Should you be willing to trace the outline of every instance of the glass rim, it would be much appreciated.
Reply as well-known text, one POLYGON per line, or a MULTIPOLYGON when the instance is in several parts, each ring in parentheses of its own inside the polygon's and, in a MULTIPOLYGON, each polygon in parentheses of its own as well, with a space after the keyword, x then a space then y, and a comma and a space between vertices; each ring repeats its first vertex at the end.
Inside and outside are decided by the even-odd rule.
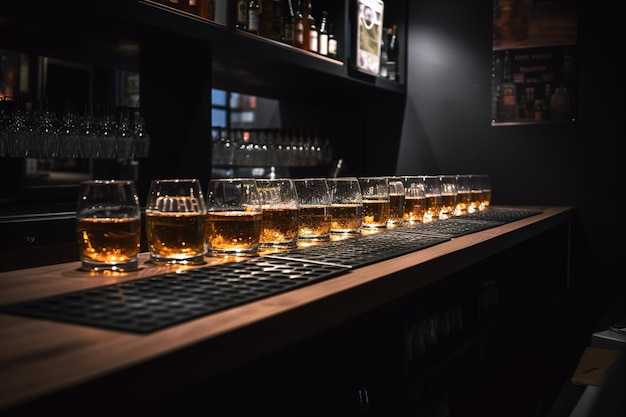
POLYGON ((155 179, 151 180, 151 183, 167 183, 188 182, 199 182, 201 181, 197 178, 174 178, 170 179, 155 179))
POLYGON ((79 183, 82 184, 89 185, 100 184, 135 184, 135 180, 123 179, 92 179, 90 180, 84 180, 79 183))

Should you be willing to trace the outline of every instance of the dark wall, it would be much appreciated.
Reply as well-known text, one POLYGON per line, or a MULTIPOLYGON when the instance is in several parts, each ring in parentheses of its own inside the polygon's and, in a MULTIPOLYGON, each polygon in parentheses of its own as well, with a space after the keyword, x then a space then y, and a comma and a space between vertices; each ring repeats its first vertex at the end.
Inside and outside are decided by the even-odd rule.
POLYGON ((492 2, 483 2, 423 0, 409 3, 409 41, 407 79, 408 93, 397 169, 399 174, 424 173, 488 173, 491 178, 494 204, 537 205, 567 205, 575 207, 574 247, 575 267, 572 272, 579 285, 605 291, 594 295, 600 304, 602 297, 623 293, 626 288, 624 274, 620 273, 623 244, 619 243, 624 233, 624 216, 619 213, 618 198, 624 187, 622 161, 624 157, 624 83, 619 80, 622 66, 618 63, 622 47, 617 42, 625 37, 616 14, 590 3, 579 4, 578 39, 578 101, 576 122, 567 124, 508 126, 491 126, 491 86, 492 2))

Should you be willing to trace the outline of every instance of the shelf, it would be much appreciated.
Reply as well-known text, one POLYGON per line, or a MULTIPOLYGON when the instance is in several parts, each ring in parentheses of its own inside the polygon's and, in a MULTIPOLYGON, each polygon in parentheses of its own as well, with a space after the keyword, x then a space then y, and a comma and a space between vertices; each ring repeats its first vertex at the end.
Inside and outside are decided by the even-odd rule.
MULTIPOLYGON (((404 94, 405 84, 358 73, 350 68, 348 63, 303 50, 277 41, 249 33, 147 0, 113 0, 105 6, 96 3, 67 0, 51 3, 32 0, 0 7, 0 48, 17 50, 102 67, 138 72, 142 43, 160 39, 169 39, 182 49, 203 45, 212 57, 212 82, 215 88, 231 90, 273 98, 289 98, 295 94, 302 95, 302 89, 314 92, 322 88, 354 92, 359 89, 366 92, 377 91, 404 94), (76 19, 77 14, 85 19, 76 19)), ((163 48, 163 59, 167 58, 169 45, 163 48)))

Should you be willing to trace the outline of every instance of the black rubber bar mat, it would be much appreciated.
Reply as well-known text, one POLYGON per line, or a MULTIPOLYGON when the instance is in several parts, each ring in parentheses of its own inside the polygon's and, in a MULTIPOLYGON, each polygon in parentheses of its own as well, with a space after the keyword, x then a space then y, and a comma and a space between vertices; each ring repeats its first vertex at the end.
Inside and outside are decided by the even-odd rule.
POLYGON ((473 220, 457 218, 442 220, 402 227, 395 230, 401 233, 416 234, 433 236, 437 236, 449 239, 484 230, 501 225, 502 223, 493 221, 473 220))
POLYGON ((520 209, 507 208, 499 207, 493 207, 486 210, 468 214, 463 217, 469 220, 481 220, 498 222, 503 224, 519 220, 536 215, 541 214, 543 211, 520 209))
POLYGON ((345 267, 294 260, 280 260, 268 258, 255 258, 245 261, 204 267, 179 273, 172 273, 129 281, 0 307, 0 311, 38 318, 61 321, 136 333, 148 333, 215 312, 333 277, 347 271, 345 267))
POLYGON ((239 262, 203 267, 179 273, 164 274, 0 307, 0 311, 37 318, 61 321, 136 333, 148 333, 222 310, 290 290, 339 275, 352 268, 360 267, 433 246, 459 236, 483 230, 540 213, 536 211, 491 208, 487 211, 471 214, 466 217, 412 226, 405 226, 374 234, 302 248, 239 262))
POLYGON ((277 259, 294 259, 331 265, 336 265, 353 268, 360 267, 423 249, 450 240, 446 237, 436 236, 424 236, 406 233, 396 233, 395 231, 403 228, 397 228, 370 235, 364 235, 344 240, 333 241, 319 245, 285 251, 278 254, 266 255, 265 257, 271 257, 277 259))

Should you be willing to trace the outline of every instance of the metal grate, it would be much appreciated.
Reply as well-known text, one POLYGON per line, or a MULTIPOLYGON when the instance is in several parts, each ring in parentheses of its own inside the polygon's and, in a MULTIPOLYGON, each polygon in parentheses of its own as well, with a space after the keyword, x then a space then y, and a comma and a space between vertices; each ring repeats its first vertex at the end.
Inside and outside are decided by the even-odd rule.
POLYGON ((200 268, 178 273, 172 273, 89 289, 1 307, 1 311, 33 317, 88 325, 137 333, 148 333, 221 310, 290 290, 335 276, 346 271, 344 267, 293 260, 289 261, 264 258, 255 258, 245 261, 200 268))
POLYGON ((469 220, 479 220, 499 222, 499 223, 503 224, 519 220, 536 215, 541 214, 542 211, 533 210, 517 209, 498 207, 492 207, 487 210, 469 214, 465 217, 469 220))
POLYGON ((453 218, 452 219, 442 220, 405 227, 397 229, 399 231, 403 233, 416 233, 426 235, 444 237, 449 239, 484 230, 500 225, 502 223, 490 221, 477 221, 453 218))
POLYGON ((279 254, 265 256, 280 259, 295 259, 332 265, 336 265, 353 268, 360 267, 426 248, 450 240, 445 237, 426 236, 406 233, 395 233, 398 228, 371 235, 365 235, 357 237, 304 248, 290 250, 279 254))

